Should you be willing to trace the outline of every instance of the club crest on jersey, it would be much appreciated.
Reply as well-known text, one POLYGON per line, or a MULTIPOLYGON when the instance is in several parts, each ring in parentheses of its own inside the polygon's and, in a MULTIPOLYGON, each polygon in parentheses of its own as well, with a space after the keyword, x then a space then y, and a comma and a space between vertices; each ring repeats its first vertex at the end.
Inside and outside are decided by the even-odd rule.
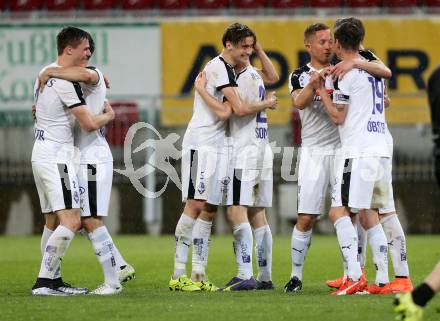
POLYGON ((301 87, 305 87, 308 83, 309 82, 311 77, 309 73, 302 73, 299 78, 299 83, 301 87))

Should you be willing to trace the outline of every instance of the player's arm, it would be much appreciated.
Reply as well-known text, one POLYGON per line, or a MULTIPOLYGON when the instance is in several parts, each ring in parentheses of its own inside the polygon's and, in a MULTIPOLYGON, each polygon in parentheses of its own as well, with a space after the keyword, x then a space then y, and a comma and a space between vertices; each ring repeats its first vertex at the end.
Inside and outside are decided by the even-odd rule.
POLYGON ((321 85, 318 91, 322 102, 325 107, 327 112, 331 119, 336 125, 340 125, 344 123, 347 113, 349 105, 348 104, 348 97, 339 90, 333 90, 333 100, 337 103, 334 103, 328 94, 325 87, 321 81, 321 85))
POLYGON ((209 94, 206 89, 206 85, 207 81, 205 72, 201 72, 197 77, 194 84, 195 89, 205 102, 207 104, 220 120, 227 120, 232 113, 231 105, 227 102, 223 103, 220 102, 209 94))
POLYGON ((260 60, 262 65, 262 69, 261 70, 257 70, 260 75, 262 78, 264 83, 267 84, 273 84, 279 81, 279 76, 275 69, 274 65, 260 45, 259 42, 256 42, 254 47, 255 53, 260 60))
POLYGON ((361 58, 350 59, 342 61, 333 67, 332 72, 333 79, 342 79, 344 75, 352 69, 356 68, 364 70, 376 77, 383 78, 391 78, 392 74, 391 70, 375 55, 371 51, 367 50, 361 50, 360 52, 361 58))
POLYGON ((103 114, 93 116, 90 112, 89 108, 85 105, 77 106, 71 109, 72 114, 74 115, 82 129, 88 132, 91 132, 100 128, 104 126, 108 123, 114 119, 115 115, 113 110, 110 104, 106 101, 104 105, 104 109, 103 114))
POLYGON ((103 114, 97 115, 95 116, 91 114, 89 109, 86 104, 80 84, 77 82, 71 82, 60 79, 56 79, 51 88, 56 91, 60 99, 63 103, 72 113, 78 121, 82 129, 89 132, 100 128, 112 120, 113 120, 115 115, 111 107, 108 103, 105 103, 103 114))
MULTIPOLYGON (((291 92, 291 96, 292 106, 296 108, 301 110, 309 106, 313 99, 316 91, 319 86, 320 77, 318 73, 312 72, 311 78, 305 87, 299 89, 295 89, 291 92)), ((295 82, 294 78, 291 82, 295 82)), ((292 87, 294 88, 300 87, 298 86, 292 87)))
POLYGON ((240 117, 248 115, 252 115, 264 110, 268 108, 271 109, 275 109, 277 104, 277 99, 274 92, 268 93, 264 100, 255 102, 246 102, 241 99, 239 92, 237 87, 226 87, 221 89, 226 99, 230 103, 233 113, 240 117))
POLYGON ((50 78, 58 78, 63 79, 68 81, 81 82, 91 85, 94 85, 98 84, 100 77, 97 71, 92 68, 77 67, 76 66, 72 67, 50 67, 45 69, 39 76, 39 86, 41 93, 45 85, 50 78))
POLYGON ((390 106, 391 100, 388 94, 388 87, 385 83, 384 90, 384 104, 385 108, 388 108, 390 106))

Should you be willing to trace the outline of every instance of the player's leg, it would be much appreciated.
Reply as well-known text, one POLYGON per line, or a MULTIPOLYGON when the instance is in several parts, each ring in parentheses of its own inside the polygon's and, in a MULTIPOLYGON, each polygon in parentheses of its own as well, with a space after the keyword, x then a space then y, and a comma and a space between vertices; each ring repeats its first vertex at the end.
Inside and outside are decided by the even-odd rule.
POLYGON ((51 235, 52 235, 58 224, 58 219, 55 213, 45 213, 44 215, 45 219, 45 223, 40 243, 41 254, 43 255, 46 247, 47 241, 51 235))
POLYGON ((385 293, 386 289, 385 286, 389 284, 388 273, 388 264, 387 253, 388 249, 386 237, 382 227, 379 221, 378 211, 370 208, 375 208, 384 206, 385 200, 383 195, 387 195, 387 185, 385 179, 381 158, 366 157, 364 158, 357 158, 353 160, 353 170, 351 175, 350 196, 349 205, 350 207, 359 209, 359 219, 362 226, 366 231, 367 236, 376 268, 376 278, 375 283, 368 288, 369 293, 385 293))
POLYGON ((47 204, 42 204, 42 211, 46 212, 49 207, 54 210, 60 223, 47 240, 37 280, 33 287, 32 292, 35 295, 62 295, 83 294, 89 291, 84 288, 76 288, 64 283, 60 275, 61 261, 65 254, 75 234, 80 229, 79 193, 76 175, 73 166, 69 164, 41 163, 32 163, 34 176, 40 184, 37 183, 37 189, 40 196, 43 192, 47 200, 47 204))
POLYGON ((189 250, 192 242, 192 234, 194 225, 203 208, 205 201, 201 200, 187 199, 184 209, 176 226, 175 233, 175 244, 174 267, 173 274, 169 283, 170 290, 175 291, 196 291, 200 290, 186 274, 186 266, 188 259, 189 250))
POLYGON ((81 196, 81 217, 82 225, 86 232, 94 250, 97 258, 102 268, 104 276, 104 283, 92 292, 92 294, 103 295, 109 295, 116 294, 122 291, 118 273, 119 268, 116 262, 115 255, 115 245, 103 221, 103 217, 107 216, 108 212, 112 183, 113 167, 111 162, 107 163, 93 164, 81 164, 78 174, 81 196))
MULTIPOLYGON (((350 208, 350 215, 352 222, 355 227, 357 233, 358 239, 358 256, 362 271, 364 277, 366 278, 365 267, 366 262, 367 242, 367 237, 365 229, 361 225, 359 220, 358 209, 350 208)), ((347 265, 345 261, 343 261, 343 275, 336 279, 331 280, 327 280, 326 283, 330 288, 340 288, 344 281, 346 280, 348 272, 346 271, 348 270, 347 265)))
POLYGON ((308 250, 311 244, 312 234, 312 230, 318 214, 309 214, 299 213, 298 215, 297 222, 293 229, 291 239, 291 247, 292 269, 289 282, 285 285, 284 292, 299 292, 302 288, 303 272, 303 268, 308 250))
POLYGON ((329 217, 335 228, 340 249, 343 259, 347 265, 347 271, 348 277, 339 289, 332 294, 337 295, 346 295, 355 293, 361 291, 365 287, 366 281, 362 276, 361 268, 357 258, 357 250, 358 246, 357 233, 350 218, 348 207, 349 199, 351 202, 352 194, 351 190, 352 182, 352 176, 354 159, 346 159, 338 158, 335 162, 335 182, 332 188, 332 206, 329 213, 329 217))
POLYGON ((381 225, 379 222, 378 214, 376 210, 360 210, 360 221, 363 227, 366 231, 372 255, 373 261, 376 267, 376 276, 375 283, 369 287, 368 291, 372 294, 378 294, 382 292, 381 288, 385 287, 389 283, 388 274, 388 265, 387 250, 388 250, 386 238, 381 225))
POLYGON ((409 269, 407 260, 406 237, 395 209, 393 193, 391 167, 391 157, 389 160, 389 166, 385 169, 389 186, 388 200, 384 208, 379 209, 380 219, 380 223, 381 223, 387 238, 389 251, 394 272, 395 278, 390 285, 391 290, 395 293, 406 292, 412 291, 413 287, 409 274, 409 269))
POLYGON ((390 286, 395 293, 408 292, 412 291, 413 287, 409 273, 409 268, 407 260, 406 239, 405 234, 399 220, 397 213, 394 211, 385 210, 388 212, 380 214, 380 222, 384 230, 388 243, 388 247, 394 272, 395 278, 391 283, 390 286))
POLYGON ((219 289, 207 279, 206 270, 208 262, 211 230, 212 228, 212 222, 215 216, 217 210, 217 206, 205 202, 203 209, 195 222, 193 229, 192 238, 193 251, 192 252, 192 271, 191 278, 200 289, 204 291, 215 291, 219 289))
POLYGON ((440 264, 439 262, 432 272, 428 276, 423 283, 416 287, 411 293, 407 293, 397 296, 395 302, 395 311, 399 314, 402 321, 421 321, 423 317, 423 309, 430 300, 434 297, 435 293, 440 292, 440 264))
POLYGON ((257 282, 257 289, 266 290, 274 289, 272 278, 272 246, 273 242, 271 230, 266 218, 265 208, 261 207, 250 207, 248 210, 248 215, 249 221, 254 233, 255 239, 255 250, 258 272, 256 280, 257 282))
POLYGON ((114 256, 114 243, 108 231, 103 222, 101 217, 93 216, 82 216, 82 226, 87 232, 95 252, 95 254, 102 268, 104 276, 104 283, 92 292, 92 294, 103 295, 110 295, 119 293, 123 290, 119 280, 116 263, 114 256))
MULTIPOLYGON (((233 278, 227 283, 223 289, 224 291, 247 290, 251 290, 256 288, 256 282, 253 276, 252 256, 253 240, 252 230, 247 215, 247 207, 240 205, 233 205, 228 207, 228 218, 232 226, 234 240, 233 244, 237 267, 237 276, 233 278)), ((239 187, 239 183, 234 185, 237 190, 239 187)))
POLYGON ((174 267, 173 274, 169 282, 169 289, 173 291, 195 291, 200 290, 186 274, 186 266, 188 259, 189 250, 192 240, 193 227, 202 210, 207 198, 207 193, 206 189, 207 184, 205 176, 207 153, 202 149, 199 150, 187 149, 182 150, 182 199, 185 204, 183 212, 180 217, 175 230, 175 244, 174 267))

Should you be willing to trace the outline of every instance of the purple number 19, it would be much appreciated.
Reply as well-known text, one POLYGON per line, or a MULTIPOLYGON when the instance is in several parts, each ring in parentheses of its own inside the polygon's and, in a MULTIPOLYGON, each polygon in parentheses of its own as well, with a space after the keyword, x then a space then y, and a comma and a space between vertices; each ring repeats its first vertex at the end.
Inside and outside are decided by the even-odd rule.
POLYGON ((382 80, 379 78, 368 77, 369 82, 370 82, 372 87, 373 103, 373 107, 372 114, 375 114, 376 109, 379 113, 382 113, 384 108, 383 97, 384 89, 382 80), (377 98, 379 102, 377 104, 376 102, 376 98, 377 98))

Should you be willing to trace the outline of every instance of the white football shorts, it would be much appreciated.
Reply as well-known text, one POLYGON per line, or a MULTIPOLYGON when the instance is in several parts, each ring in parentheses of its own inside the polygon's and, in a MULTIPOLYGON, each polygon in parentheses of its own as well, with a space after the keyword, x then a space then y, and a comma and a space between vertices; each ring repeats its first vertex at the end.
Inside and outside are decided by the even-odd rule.
POLYGON ((300 154, 300 159, 298 171, 298 214, 311 214, 320 215, 323 204, 330 190, 331 183, 335 181, 334 166, 335 157, 334 152, 329 152, 328 150, 316 148, 302 148, 300 154))
POLYGON ((63 163, 36 162, 35 160, 32 164, 32 170, 40 202, 41 209, 44 214, 66 209, 80 208, 79 184, 74 166, 72 162, 63 163))
POLYGON ((335 162, 335 181, 332 187, 332 207, 345 206, 358 209, 387 209, 390 205, 390 200, 392 200, 391 167, 390 169, 391 162, 389 157, 370 157, 352 158, 346 159, 338 157, 335 162))
POLYGON ((82 217, 97 216, 107 216, 108 212, 112 187, 113 169, 113 162, 104 162, 106 163, 90 164, 81 164, 79 168, 78 175, 80 196, 81 214, 82 217))
POLYGON ((222 186, 221 182, 227 180, 228 166, 231 156, 231 148, 224 148, 217 150, 211 147, 206 148, 190 149, 183 149, 182 154, 182 199, 184 202, 190 199, 208 201, 210 204, 217 205, 221 203, 223 198, 222 186))

